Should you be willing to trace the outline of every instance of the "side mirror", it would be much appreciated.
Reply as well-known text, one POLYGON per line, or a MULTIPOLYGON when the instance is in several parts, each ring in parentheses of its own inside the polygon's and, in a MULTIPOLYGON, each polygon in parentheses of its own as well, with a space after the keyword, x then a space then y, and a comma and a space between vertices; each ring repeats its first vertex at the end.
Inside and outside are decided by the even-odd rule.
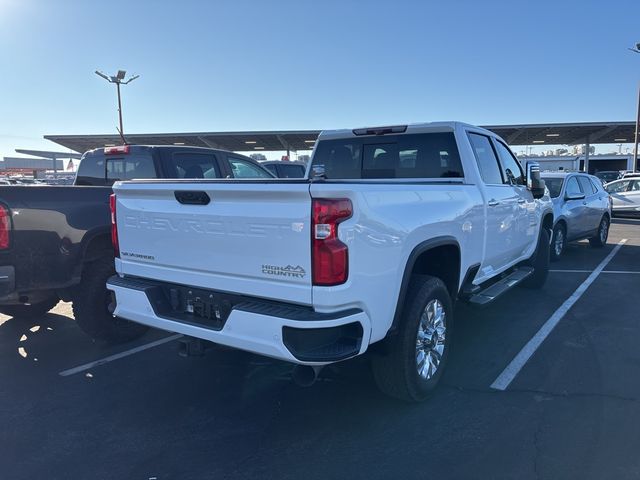
POLYGON ((565 196, 565 200, 581 200, 585 198, 585 194, 583 193, 571 193, 573 194, 566 193, 565 196))
POLYGON ((526 165, 527 189, 531 191, 534 199, 538 199, 543 197, 545 193, 545 184, 544 180, 540 177, 540 167, 538 163, 529 161, 526 165))

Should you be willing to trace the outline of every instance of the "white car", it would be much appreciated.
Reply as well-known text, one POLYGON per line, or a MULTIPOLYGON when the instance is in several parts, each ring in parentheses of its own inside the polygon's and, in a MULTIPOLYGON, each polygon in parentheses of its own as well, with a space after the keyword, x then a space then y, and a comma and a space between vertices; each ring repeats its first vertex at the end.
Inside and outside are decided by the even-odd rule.
POLYGON ((117 275, 110 278, 106 286, 116 294, 115 316, 143 324, 298 364, 294 378, 313 380, 321 366, 360 355, 377 344, 373 362, 374 376, 383 392, 410 401, 422 400, 432 392, 441 377, 449 355, 455 300, 462 300, 484 306, 519 283, 537 289, 544 284, 548 271, 550 234, 553 226, 552 203, 547 195, 536 164, 528 164, 525 173, 504 141, 488 130, 457 122, 324 131, 318 139, 306 180, 278 179, 267 182, 256 180, 138 180, 115 183, 112 204, 113 232, 117 275))
POLYGON ((607 240, 611 217, 611 199, 598 178, 581 172, 543 172, 541 176, 545 181, 546 186, 549 190, 554 209, 554 225, 551 249, 551 260, 555 261, 560 258, 568 242, 588 239, 592 247, 601 247, 605 245, 607 240))
POLYGON ((613 204, 613 215, 640 215, 640 178, 624 178, 609 183, 604 186, 605 190, 610 194, 613 204))

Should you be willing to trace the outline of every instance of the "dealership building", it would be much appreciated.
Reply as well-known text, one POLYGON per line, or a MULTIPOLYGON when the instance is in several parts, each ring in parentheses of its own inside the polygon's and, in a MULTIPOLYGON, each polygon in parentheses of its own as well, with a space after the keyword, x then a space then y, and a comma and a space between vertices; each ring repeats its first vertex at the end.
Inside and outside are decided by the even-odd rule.
POLYGON ((53 159, 45 158, 10 157, 4 157, 2 161, 0 161, 0 174, 4 173, 18 174, 16 173, 29 174, 33 174, 33 172, 37 172, 51 170, 59 170, 61 171, 65 169, 64 160, 60 159, 56 159, 55 169, 53 159))

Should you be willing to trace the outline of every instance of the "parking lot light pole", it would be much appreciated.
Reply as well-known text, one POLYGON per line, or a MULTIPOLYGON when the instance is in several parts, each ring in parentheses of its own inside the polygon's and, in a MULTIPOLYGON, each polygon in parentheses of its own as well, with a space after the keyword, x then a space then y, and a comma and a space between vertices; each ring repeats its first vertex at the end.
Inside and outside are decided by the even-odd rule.
MULTIPOLYGON (((638 87, 638 98, 636 119, 634 148, 633 152, 634 156, 634 160, 633 169, 636 170, 640 169, 638 162, 638 146, 639 140, 640 118, 640 81, 638 87)), ((637 43, 635 48, 630 48, 628 49, 636 53, 640 53, 640 43, 637 43)))
POLYGON ((135 75, 131 77, 125 81, 126 71, 122 70, 118 70, 117 74, 115 76, 111 76, 107 75, 97 70, 96 69, 95 73, 106 80, 110 83, 116 84, 117 92, 118 105, 119 123, 119 133, 121 137, 123 144, 127 143, 124 135, 122 115, 121 99, 120 84, 125 85, 138 78, 140 75, 135 75))

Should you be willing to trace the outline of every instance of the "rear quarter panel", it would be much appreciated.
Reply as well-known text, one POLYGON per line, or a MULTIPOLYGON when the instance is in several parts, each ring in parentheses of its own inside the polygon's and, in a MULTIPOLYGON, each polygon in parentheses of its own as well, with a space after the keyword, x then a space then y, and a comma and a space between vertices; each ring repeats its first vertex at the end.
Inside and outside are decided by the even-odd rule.
POLYGON ((353 216, 339 225, 339 238, 349 246, 349 278, 345 284, 333 287, 313 287, 313 303, 316 310, 323 312, 335 311, 353 307, 362 309, 370 316, 372 325, 371 341, 375 342, 385 337, 393 321, 406 264, 414 248, 424 241, 437 237, 446 236, 455 238, 460 245, 462 277, 470 265, 480 261, 482 255, 484 228, 484 208, 480 192, 475 185, 422 183, 314 183, 311 187, 312 198, 349 198, 355 207, 353 216))

